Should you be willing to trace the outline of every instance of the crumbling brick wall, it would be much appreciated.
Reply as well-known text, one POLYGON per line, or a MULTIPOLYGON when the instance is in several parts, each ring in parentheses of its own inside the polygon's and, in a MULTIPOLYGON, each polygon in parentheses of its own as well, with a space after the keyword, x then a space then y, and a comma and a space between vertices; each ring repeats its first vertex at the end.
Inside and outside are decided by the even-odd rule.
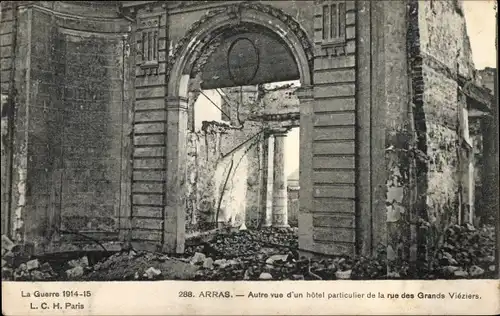
POLYGON ((406 2, 386 2, 385 17, 387 21, 384 27, 385 62, 386 124, 386 148, 387 186, 386 204, 387 216, 387 257, 389 261, 388 271, 393 274, 403 267, 399 259, 409 260, 411 269, 415 268, 414 264, 424 258, 416 259, 419 254, 425 255, 426 250, 416 246, 428 244, 432 235, 430 231, 419 230, 418 216, 429 221, 439 235, 447 224, 459 218, 460 202, 464 195, 464 172, 468 166, 464 127, 467 126, 466 100, 459 88, 459 78, 473 78, 473 65, 461 5, 458 1, 424 1, 410 0, 406 2), (387 58, 392 58, 393 62, 387 64, 387 58), (409 78, 406 83, 402 78, 409 78))
POLYGON ((464 159, 464 113, 462 109, 466 109, 466 101, 464 96, 460 91, 458 81, 460 77, 468 79, 474 78, 474 66, 461 1, 418 1, 418 24, 420 35, 420 55, 422 59, 422 82, 424 87, 422 97, 422 108, 425 116, 427 167, 427 178, 428 184, 426 201, 427 211, 430 220, 444 220, 443 215, 447 214, 451 221, 459 218, 457 213, 462 199, 463 181, 462 173, 467 163, 464 159))

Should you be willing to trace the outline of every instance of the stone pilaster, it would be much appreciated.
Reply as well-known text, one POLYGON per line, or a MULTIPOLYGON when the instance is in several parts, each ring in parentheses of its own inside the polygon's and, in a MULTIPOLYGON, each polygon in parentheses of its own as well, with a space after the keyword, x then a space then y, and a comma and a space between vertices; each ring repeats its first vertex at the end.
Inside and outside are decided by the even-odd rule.
POLYGON ((272 222, 273 195, 273 170, 274 170, 272 157, 274 152, 274 136, 269 134, 269 137, 265 140, 267 149, 265 160, 264 162, 266 170, 265 175, 265 182, 263 188, 266 192, 265 198, 263 202, 265 207, 265 211, 263 221, 263 226, 267 227, 271 226, 272 222))
POLYGON ((285 143, 287 132, 286 130, 281 130, 274 133, 274 143, 273 166, 273 184, 272 226, 277 227, 288 227, 287 195, 287 179, 285 171, 285 143))
POLYGON ((186 165, 185 156, 185 152, 186 148, 185 143, 187 128, 187 99, 183 98, 173 98, 167 97, 166 101, 167 113, 167 144, 166 157, 167 161, 166 168, 166 196, 164 218, 164 229, 163 250, 169 252, 184 253, 185 229, 185 210, 184 199, 185 195, 183 191, 185 178, 185 169, 186 165))
POLYGON ((312 143, 314 127, 313 123, 314 97, 313 86, 299 88, 296 92, 300 102, 300 150, 299 181, 300 185, 299 194, 299 212, 298 216, 299 242, 299 248, 305 250, 314 250, 313 235, 313 181, 312 177, 313 171, 312 163, 313 153, 312 143))

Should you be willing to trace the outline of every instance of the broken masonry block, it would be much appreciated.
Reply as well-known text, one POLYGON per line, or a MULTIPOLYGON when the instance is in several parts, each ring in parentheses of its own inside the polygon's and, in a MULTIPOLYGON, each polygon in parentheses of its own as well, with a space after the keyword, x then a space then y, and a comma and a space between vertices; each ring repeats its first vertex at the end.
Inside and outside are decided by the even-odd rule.
POLYGON ((129 255, 128 253, 128 258, 131 259, 135 258, 137 255, 137 254, 134 250, 130 250, 129 255))
POLYGON ((32 280, 37 281, 39 281, 44 280, 48 278, 48 276, 42 272, 37 270, 35 270, 31 272, 31 276, 32 280))
POLYGON ((162 274, 161 270, 157 269, 153 267, 149 267, 145 272, 145 274, 149 280, 153 279, 162 274))
POLYGON ((72 279, 80 277, 84 274, 84 271, 82 266, 77 266, 65 271, 68 279, 72 279))
POLYGON ((213 269, 214 262, 212 258, 209 257, 205 259, 203 263, 203 268, 209 269, 213 269))
POLYGON ((191 260, 191 264, 196 264, 204 262, 204 261, 206 257, 203 253, 196 252, 193 256, 191 260))
POLYGON ((461 270, 458 270, 454 272, 454 276, 458 278, 467 278, 469 275, 470 274, 466 271, 459 269, 461 270))
POLYGON ((351 279, 352 270, 349 270, 345 271, 339 271, 335 272, 335 277, 339 280, 347 280, 351 279))
POLYGON ((27 271, 28 269, 26 264, 25 263, 21 263, 17 269, 19 271, 27 271))
POLYGON ((68 262, 68 265, 73 268, 77 267, 81 267, 84 268, 89 266, 89 264, 87 256, 85 256, 78 259, 72 260, 68 262))
POLYGON ((40 263, 39 263, 38 259, 34 259, 32 260, 31 260, 26 263, 27 267, 27 268, 29 271, 37 269, 40 267, 40 263))
POLYGON ((478 277, 483 275, 485 271, 485 270, 475 265, 469 268, 469 273, 471 277, 478 277))
MULTIPOLYGON (((2 235, 1 239, 2 247, 2 251, 3 249, 10 251, 17 245, 9 239, 6 235, 2 235)), ((3 250, 2 252, 2 256, 3 254, 3 250)))

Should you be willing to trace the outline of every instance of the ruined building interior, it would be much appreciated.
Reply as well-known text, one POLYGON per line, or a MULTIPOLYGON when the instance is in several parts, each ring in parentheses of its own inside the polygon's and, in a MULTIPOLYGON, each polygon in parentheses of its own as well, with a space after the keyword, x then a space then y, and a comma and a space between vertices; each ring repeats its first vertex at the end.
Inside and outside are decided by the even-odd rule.
MULTIPOLYGON (((300 251, 324 254, 371 254, 382 244, 391 258, 406 257, 416 260, 419 232, 418 217, 437 224, 449 219, 461 224, 489 216, 476 207, 476 182, 486 186, 476 160, 489 139, 482 136, 493 98, 475 71, 461 1, 321 1, 1 1, 2 175, 2 232, 18 243, 32 244, 37 254, 90 247, 81 234, 110 247, 128 245, 182 254, 188 237, 226 227, 257 229, 267 226, 297 226, 300 251)), ((487 194, 480 199, 488 204, 487 194)))

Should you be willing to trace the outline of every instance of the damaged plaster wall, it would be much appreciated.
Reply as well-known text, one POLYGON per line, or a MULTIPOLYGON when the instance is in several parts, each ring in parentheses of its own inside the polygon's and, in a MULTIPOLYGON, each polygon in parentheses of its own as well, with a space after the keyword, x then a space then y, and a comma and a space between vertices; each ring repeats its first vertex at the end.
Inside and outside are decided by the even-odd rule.
POLYGON ((474 65, 472 59, 472 54, 466 28, 461 1, 418 1, 419 15, 420 49, 423 62, 422 69, 424 90, 423 97, 423 109, 425 116, 428 164, 427 212, 430 222, 453 221, 458 220, 459 215, 457 211, 460 205, 461 193, 464 189, 462 173, 464 166, 468 166, 468 162, 464 161, 463 142, 465 134, 462 130, 468 121, 462 117, 467 105, 464 97, 459 91, 458 78, 474 79, 474 65))
POLYGON ((2 228, 3 231, 7 232, 10 230, 9 225, 8 217, 9 215, 7 211, 9 207, 9 199, 10 193, 8 180, 9 178, 10 171, 8 167, 9 161, 8 155, 12 152, 11 145, 9 143, 10 137, 9 128, 10 122, 10 118, 7 113, 8 109, 8 94, 1 94, 1 107, 2 111, 1 124, 1 148, 0 146, 1 152, 1 206, 2 210, 1 214, 2 228))
MULTIPOLYGON (((484 171, 486 166, 485 153, 489 146, 489 139, 482 135, 488 135, 489 121, 488 114, 474 115, 469 121, 469 131, 472 142, 472 146, 474 151, 474 170, 475 192, 475 216, 476 214, 475 224, 480 222, 482 218, 487 220, 490 214, 488 214, 487 207, 488 203, 485 202, 489 189, 483 186, 483 182, 487 181, 488 173, 484 171)), ((493 94, 494 88, 494 81, 495 69, 487 67, 487 68, 477 71, 477 74, 480 85, 486 88, 493 94)))
MULTIPOLYGON (((386 60, 379 60, 383 73, 378 76, 385 77, 384 88, 386 108, 385 113, 385 158, 387 170, 386 185, 387 189, 386 200, 386 225, 385 230, 387 242, 388 273, 395 272, 396 268, 401 266, 399 259, 407 258, 410 251, 407 247, 413 244, 408 241, 409 221, 409 216, 411 212, 411 162, 408 155, 408 151, 412 144, 413 132, 412 117, 409 110, 408 87, 408 73, 406 41, 407 32, 406 25, 406 2, 384 2, 378 10, 384 9, 383 37, 376 40, 376 45, 386 53, 379 57, 385 56, 386 60)), ((384 230, 380 226, 377 230, 384 230)))
POLYGON ((212 229, 220 225, 240 226, 245 222, 250 226, 254 224, 247 221, 258 215, 259 203, 258 197, 260 190, 259 176, 260 172, 259 145, 262 134, 262 124, 258 122, 245 120, 254 111, 255 89, 243 94, 245 106, 240 108, 238 100, 234 100, 237 90, 226 89, 226 97, 232 104, 225 104, 220 96, 213 91, 205 91, 194 104, 194 129, 188 132, 187 138, 186 199, 186 232, 190 233, 212 229), (211 100, 206 100, 205 95, 211 100), (224 113, 217 108, 218 106, 224 113))
POLYGON ((10 185, 11 177, 11 156, 13 148, 12 139, 12 131, 14 116, 14 93, 12 79, 14 68, 14 55, 16 30, 15 17, 13 3, 9 1, 3 1, 0 5, 0 25, 4 28, 12 31, 0 35, 0 40, 2 53, 0 82, 1 86, 0 102, 1 106, 1 147, 1 160, 0 164, 1 170, 1 211, 2 232, 7 234, 11 231, 10 214, 9 209, 10 205, 11 189, 10 185))
MULTIPOLYGON (((2 170, 2 194, 11 194, 2 198, 2 215, 9 214, 8 220, 2 216, 2 229, 9 228, 10 237, 17 242, 34 244, 34 252, 57 251, 68 248, 82 231, 104 235, 103 239, 112 239, 117 235, 120 186, 120 161, 122 118, 123 61, 124 49, 123 39, 119 35, 101 36, 100 31, 114 34, 125 33, 129 23, 119 20, 108 23, 96 17, 91 23, 85 20, 86 9, 93 10, 82 4, 69 4, 63 8, 57 3, 39 2, 28 7, 19 2, 17 10, 9 10, 9 23, 16 22, 15 32, 2 37, 2 45, 8 44, 13 63, 9 72, 2 71, 2 93, 9 91, 8 107, 2 104, 2 169, 5 159, 12 159, 12 177, 6 176, 9 170, 2 170), (3 139, 5 129, 4 114, 11 115, 9 128, 13 139, 3 139), (62 12, 77 12, 83 15, 69 17, 62 12), (10 73, 6 83, 4 73, 10 73), (7 199, 9 208, 4 210, 7 199)), ((116 14, 113 7, 101 8, 101 14, 116 14)))
POLYGON ((187 135, 186 212, 186 232, 190 233, 211 229, 221 225, 240 226, 244 223, 249 227, 257 227, 260 221, 259 210, 262 185, 260 181, 263 164, 261 151, 266 123, 265 115, 298 113, 299 102, 294 92, 300 83, 294 82, 282 82, 257 86, 247 86, 221 89, 218 93, 213 90, 204 90, 195 101, 190 103, 194 110, 188 112, 195 117, 189 119, 195 123, 187 135))
POLYGON ((391 2, 384 11, 384 37, 383 41, 385 56, 402 62, 385 63, 386 141, 387 190, 386 201, 387 223, 387 254, 389 274, 398 275, 403 267, 401 260, 410 262, 410 269, 416 268, 418 237, 429 239, 429 231, 417 233, 418 216, 428 221, 440 231, 444 231, 444 225, 459 218, 459 202, 466 189, 464 171, 468 171, 469 163, 464 152, 464 138, 468 135, 462 128, 467 127, 466 100, 459 91, 459 77, 470 79, 474 77, 471 51, 460 3, 456 1, 420 1, 412 0, 407 3, 401 2, 391 2))
POLYGON ((228 224, 232 226, 240 226, 245 221, 247 209, 258 212, 258 201, 255 197, 259 191, 258 175, 260 171, 260 164, 258 152, 259 148, 258 143, 260 139, 260 123, 246 131, 250 135, 255 134, 247 142, 231 152, 226 152, 223 143, 232 143, 236 145, 243 140, 237 138, 237 132, 230 129, 228 125, 224 125, 216 122, 207 122, 201 131, 192 132, 188 133, 187 156, 187 212, 186 232, 202 231, 215 228, 217 223, 228 224))

